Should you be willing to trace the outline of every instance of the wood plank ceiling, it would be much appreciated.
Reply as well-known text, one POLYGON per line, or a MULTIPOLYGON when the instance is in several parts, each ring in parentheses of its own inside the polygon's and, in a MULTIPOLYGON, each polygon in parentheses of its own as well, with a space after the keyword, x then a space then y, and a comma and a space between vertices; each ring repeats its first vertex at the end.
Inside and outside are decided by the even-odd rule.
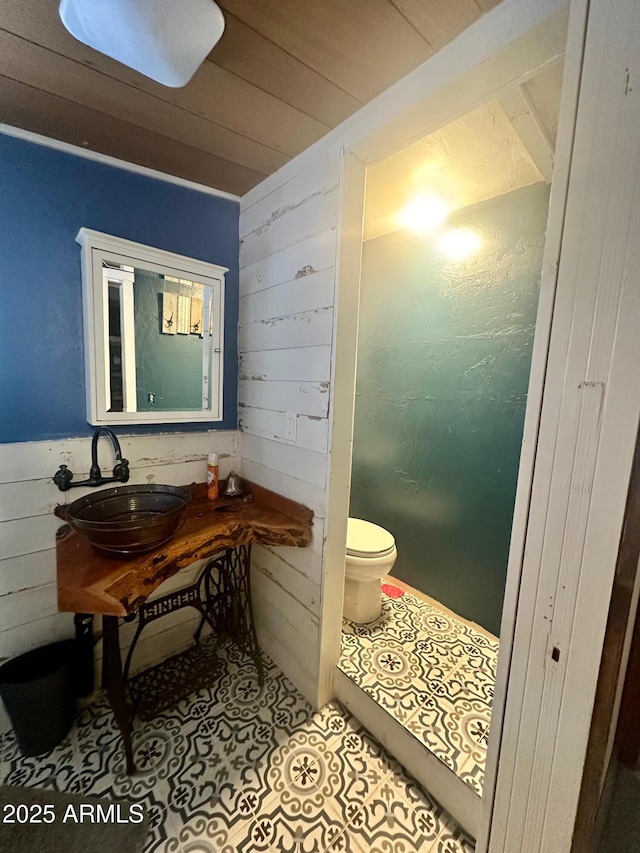
POLYGON ((166 88, 78 42, 60 24, 57 0, 2 0, 0 7, 0 122, 15 126, 232 193, 243 194, 418 65, 491 8, 500 0, 218 0, 226 21, 224 36, 184 89, 166 88))

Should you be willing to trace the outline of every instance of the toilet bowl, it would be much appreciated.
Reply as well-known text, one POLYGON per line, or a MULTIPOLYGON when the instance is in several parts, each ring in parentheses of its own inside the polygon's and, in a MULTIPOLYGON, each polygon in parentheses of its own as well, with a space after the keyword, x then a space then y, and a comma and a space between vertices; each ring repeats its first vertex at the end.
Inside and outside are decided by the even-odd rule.
POLYGON ((391 572, 397 556, 394 537, 385 529, 375 524, 361 519, 349 518, 348 523, 345 567, 344 616, 351 621, 362 624, 373 621, 381 614, 381 578, 391 572))

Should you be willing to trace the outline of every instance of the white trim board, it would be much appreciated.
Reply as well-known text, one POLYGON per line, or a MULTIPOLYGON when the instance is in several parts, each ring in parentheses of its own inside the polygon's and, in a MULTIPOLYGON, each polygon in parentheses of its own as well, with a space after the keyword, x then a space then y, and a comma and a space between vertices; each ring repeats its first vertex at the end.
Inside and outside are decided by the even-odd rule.
POLYGON ((49 137, 9 125, 0 122, 0 133, 6 135, 99 163, 192 190, 205 194, 237 202, 241 201, 240 196, 236 195, 159 171, 87 149, 49 137))
MULTIPOLYGON (((512 668, 489 849, 490 853, 563 853, 570 850, 635 443, 640 413, 640 388, 636 380, 640 367, 640 282, 636 234, 640 226, 640 152, 636 143, 640 132, 640 7, 632 0, 590 0, 585 49, 555 305, 514 644, 512 668)), ((574 9, 585 9, 587 4, 579 0, 574 9)))
POLYGON ((524 664, 519 661, 517 666, 512 668, 512 652, 531 495, 534 467, 538 445, 539 428, 556 291, 557 276, 565 212, 584 44, 586 2, 575 0, 572 4, 568 30, 558 131, 554 161, 554 170, 545 241, 536 324, 515 501, 501 627, 500 651, 496 678, 495 699, 492 710, 492 727, 488 745, 484 790, 483 814, 477 839, 478 850, 486 849, 492 814, 499 760, 507 761, 511 743, 508 728, 503 728, 507 688, 514 694, 523 677, 524 664))

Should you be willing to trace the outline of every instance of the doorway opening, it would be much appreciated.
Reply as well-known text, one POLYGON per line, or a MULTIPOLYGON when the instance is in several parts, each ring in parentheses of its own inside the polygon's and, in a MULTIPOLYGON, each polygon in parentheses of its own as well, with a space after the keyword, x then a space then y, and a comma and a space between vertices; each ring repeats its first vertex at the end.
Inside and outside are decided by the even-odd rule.
POLYGON ((442 766, 453 798, 470 806, 459 811, 442 802, 470 832, 482 794, 513 513, 536 320, 563 71, 559 60, 419 140, 368 167, 366 179, 349 517, 375 524, 392 535, 398 553, 390 574, 382 578, 381 615, 365 622, 345 611, 337 684, 339 697, 366 718, 360 702, 373 701, 382 713, 370 712, 387 731, 392 752, 395 732, 409 745, 428 750, 430 766, 442 766))

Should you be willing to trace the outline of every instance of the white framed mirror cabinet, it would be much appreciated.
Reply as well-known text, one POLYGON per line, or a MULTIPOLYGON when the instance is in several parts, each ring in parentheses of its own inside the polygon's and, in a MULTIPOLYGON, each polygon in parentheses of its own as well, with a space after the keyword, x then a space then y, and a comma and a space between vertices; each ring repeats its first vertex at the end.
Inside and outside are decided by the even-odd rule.
POLYGON ((226 268, 81 227, 76 238, 82 249, 83 307, 87 419, 91 425, 159 424, 222 420, 224 345, 224 293, 226 268))

